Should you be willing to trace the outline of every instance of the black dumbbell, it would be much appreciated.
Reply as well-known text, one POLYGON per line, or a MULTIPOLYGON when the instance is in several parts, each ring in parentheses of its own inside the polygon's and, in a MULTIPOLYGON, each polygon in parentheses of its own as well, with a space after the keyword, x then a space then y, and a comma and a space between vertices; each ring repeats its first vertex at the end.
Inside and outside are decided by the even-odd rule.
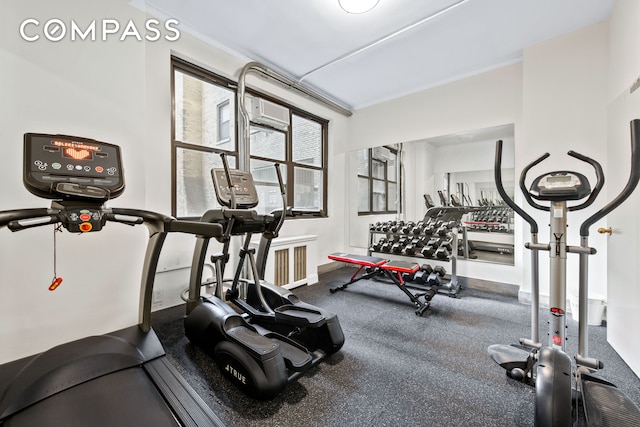
POLYGON ((428 264, 423 264, 420 269, 414 275, 414 282, 419 283, 421 284, 426 283, 427 279, 432 272, 433 272, 433 268, 428 264))
POLYGON ((441 243, 435 252, 435 254, 436 258, 441 259, 449 259, 451 255, 452 245, 451 247, 451 242, 448 240, 441 242, 441 243))
POLYGON ((393 244, 391 248, 391 252, 396 254, 400 254, 404 251, 403 250, 407 244, 407 238, 403 237, 398 239, 396 243, 393 244))
POLYGON ((440 244, 440 239, 438 238, 431 238, 423 248, 422 247, 421 253, 425 258, 429 258, 433 257, 440 244))
POLYGON ((425 244, 424 240, 421 238, 414 238, 405 246, 404 251, 405 255, 412 256, 416 254, 425 244))
POLYGON ((376 252, 380 252, 383 244, 387 242, 387 238, 383 237, 381 238, 371 246, 370 250, 376 252))
POLYGON ((445 276, 446 275, 446 271, 445 267, 441 266, 437 266, 433 269, 433 273, 434 273, 440 276, 441 278, 445 276))

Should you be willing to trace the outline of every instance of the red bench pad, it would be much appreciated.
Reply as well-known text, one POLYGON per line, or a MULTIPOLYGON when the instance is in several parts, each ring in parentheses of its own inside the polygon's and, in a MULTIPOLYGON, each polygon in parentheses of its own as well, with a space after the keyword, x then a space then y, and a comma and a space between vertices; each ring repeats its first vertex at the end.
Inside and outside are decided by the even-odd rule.
POLYGON ((381 269, 386 270, 403 273, 415 273, 419 269, 419 265, 415 263, 404 261, 396 260, 398 261, 391 261, 385 264, 380 266, 381 269))
POLYGON ((372 267, 380 267, 388 261, 382 258, 349 254, 340 252, 329 254, 327 258, 337 261, 355 264, 363 266, 372 267))

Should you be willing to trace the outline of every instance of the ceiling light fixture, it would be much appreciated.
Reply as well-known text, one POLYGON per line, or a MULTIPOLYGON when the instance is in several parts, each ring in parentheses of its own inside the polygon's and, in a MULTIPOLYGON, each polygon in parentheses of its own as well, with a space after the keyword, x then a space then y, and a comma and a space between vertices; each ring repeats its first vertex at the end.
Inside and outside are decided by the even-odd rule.
POLYGON ((379 0, 337 0, 341 8, 348 13, 354 14, 358 14, 365 13, 373 9, 379 2, 379 0))

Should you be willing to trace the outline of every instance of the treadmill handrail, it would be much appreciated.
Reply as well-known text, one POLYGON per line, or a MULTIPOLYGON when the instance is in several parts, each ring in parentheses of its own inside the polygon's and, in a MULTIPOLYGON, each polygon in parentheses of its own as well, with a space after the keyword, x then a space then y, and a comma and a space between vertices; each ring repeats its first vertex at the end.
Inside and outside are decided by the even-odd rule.
MULTIPOLYGON (((98 206, 103 214, 105 220, 133 225, 143 223, 148 227, 149 237, 142 272, 140 288, 139 313, 139 326, 142 331, 147 332, 151 329, 151 312, 154 280, 159 258, 167 233, 174 232, 192 234, 206 238, 220 238, 223 234, 223 229, 220 224, 181 220, 160 213, 144 210, 124 208, 105 208, 98 206)), ((64 221, 63 209, 56 209, 37 208, 33 209, 19 209, 0 212, 0 228, 7 226, 13 231, 19 231, 28 228, 58 223, 64 221), (20 221, 33 220, 25 224, 20 221), (36 220, 43 217, 43 221, 36 220)))

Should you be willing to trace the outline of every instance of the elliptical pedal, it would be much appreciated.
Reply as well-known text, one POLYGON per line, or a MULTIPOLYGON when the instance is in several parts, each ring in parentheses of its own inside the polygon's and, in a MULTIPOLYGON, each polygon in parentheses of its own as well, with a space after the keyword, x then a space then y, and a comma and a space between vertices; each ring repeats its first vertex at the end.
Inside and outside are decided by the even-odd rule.
POLYGON ((310 368, 313 363, 313 358, 309 352, 302 347, 289 340, 285 340, 285 338, 276 334, 267 334, 268 337, 279 346, 287 368, 293 371, 302 372, 310 368))
POLYGON ((306 327, 321 327, 326 321, 325 315, 317 311, 294 305, 282 305, 274 309, 276 322, 287 322, 288 324, 306 327))
POLYGON ((628 396, 613 384, 593 374, 584 373, 580 375, 583 405, 587 425, 625 427, 640 426, 640 409, 630 400, 628 396))

